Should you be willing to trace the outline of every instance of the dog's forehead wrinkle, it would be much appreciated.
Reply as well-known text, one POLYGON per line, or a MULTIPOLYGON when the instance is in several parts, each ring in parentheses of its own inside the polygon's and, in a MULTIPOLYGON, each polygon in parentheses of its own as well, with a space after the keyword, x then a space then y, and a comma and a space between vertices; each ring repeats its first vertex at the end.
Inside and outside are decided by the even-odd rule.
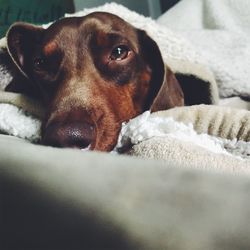
POLYGON ((116 34, 125 37, 130 40, 137 41, 137 37, 136 30, 134 27, 115 15, 101 12, 95 12, 83 17, 70 17, 61 19, 50 26, 47 30, 47 34, 45 40, 49 41, 51 40, 55 40, 58 47, 63 49, 64 52, 68 53, 71 58, 75 54, 81 55, 84 50, 88 48, 88 44, 94 34, 98 34, 98 32, 107 35, 116 34), (73 51, 71 50, 77 50, 77 53, 73 51), (68 47, 69 43, 72 46, 68 47))
POLYGON ((79 28, 83 31, 82 32, 87 34, 90 35, 96 30, 101 30, 106 33, 111 31, 112 30, 112 26, 108 24, 104 23, 98 19, 96 18, 90 18, 88 19, 83 21, 81 27, 79 28))
POLYGON ((99 30, 105 33, 117 32, 126 34, 128 32, 132 32, 136 29, 135 28, 124 20, 117 16, 109 13, 103 12, 94 12, 84 17, 82 20, 80 27, 83 27, 85 30, 90 32, 90 33, 94 30, 99 30))
POLYGON ((98 20, 103 24, 108 24, 112 25, 115 24, 120 26, 126 24, 124 25, 133 27, 123 19, 118 16, 117 15, 105 12, 94 12, 85 16, 86 19, 94 19, 98 20))
POLYGON ((78 27, 80 22, 79 17, 69 17, 65 18, 62 18, 51 24, 46 30, 52 33, 56 33, 61 32, 61 30, 65 29, 65 27, 70 28, 76 28, 78 27))

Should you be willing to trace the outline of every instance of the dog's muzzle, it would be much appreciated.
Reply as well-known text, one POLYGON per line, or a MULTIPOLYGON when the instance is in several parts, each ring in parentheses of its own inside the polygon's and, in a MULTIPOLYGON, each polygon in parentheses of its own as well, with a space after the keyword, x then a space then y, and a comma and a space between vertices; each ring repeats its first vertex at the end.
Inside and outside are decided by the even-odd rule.
POLYGON ((52 146, 57 147, 66 147, 83 149, 90 148, 90 146, 94 139, 95 135, 95 127, 92 125, 86 122, 72 122, 68 121, 68 122, 62 124, 61 122, 53 122, 51 123, 45 128, 43 136, 42 141, 43 144, 52 146))

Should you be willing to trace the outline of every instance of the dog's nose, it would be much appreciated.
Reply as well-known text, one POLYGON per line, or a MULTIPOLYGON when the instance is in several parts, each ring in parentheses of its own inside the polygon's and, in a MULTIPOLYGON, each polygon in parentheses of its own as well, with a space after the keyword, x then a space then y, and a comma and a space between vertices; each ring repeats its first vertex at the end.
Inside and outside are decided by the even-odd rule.
POLYGON ((42 137, 42 142, 43 144, 57 147, 70 147, 84 149, 90 147, 91 143, 93 142, 95 130, 94 126, 88 123, 84 122, 74 122, 63 124, 59 122, 55 122, 50 124, 46 127, 42 137))

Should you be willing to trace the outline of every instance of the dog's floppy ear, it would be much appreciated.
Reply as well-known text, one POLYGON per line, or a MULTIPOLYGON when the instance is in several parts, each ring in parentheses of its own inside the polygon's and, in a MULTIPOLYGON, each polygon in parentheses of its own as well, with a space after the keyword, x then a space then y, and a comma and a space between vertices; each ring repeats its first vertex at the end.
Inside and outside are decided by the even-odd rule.
POLYGON ((184 106, 184 95, 181 87, 173 72, 167 67, 165 67, 165 70, 164 79, 160 89, 154 99, 150 109, 153 112, 161 110, 164 110, 178 106, 184 106))
POLYGON ((147 98, 145 104, 144 111, 149 109, 153 112, 167 109, 175 107, 184 105, 184 96, 181 88, 179 83, 174 74, 169 68, 165 66, 161 53, 158 46, 154 40, 147 35, 145 31, 139 30, 138 31, 139 42, 141 46, 141 51, 145 61, 146 61, 152 72, 151 75, 151 80, 147 98))
POLYGON ((38 41, 39 41, 44 30, 43 28, 26 23, 20 22, 13 24, 8 31, 6 36, 7 38, 7 47, 8 51, 14 62, 21 72, 27 77, 27 71, 28 67, 27 62, 30 60, 32 51, 34 51, 34 48, 37 42, 38 41))

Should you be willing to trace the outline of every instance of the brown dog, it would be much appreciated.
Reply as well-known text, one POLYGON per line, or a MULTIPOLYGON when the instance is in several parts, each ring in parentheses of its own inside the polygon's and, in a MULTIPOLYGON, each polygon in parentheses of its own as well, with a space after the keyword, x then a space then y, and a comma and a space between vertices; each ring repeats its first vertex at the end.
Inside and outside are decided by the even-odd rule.
MULTIPOLYGON (((110 151, 115 146, 122 122, 127 121, 148 109, 152 111, 163 110, 184 104, 183 93, 181 88, 173 73, 165 67, 157 44, 143 31, 135 28, 117 16, 102 12, 96 12, 84 17, 74 17, 61 19, 53 24, 47 29, 24 23, 16 23, 10 29, 7 35, 8 50, 12 58, 20 70, 33 84, 47 106, 48 113, 43 125, 42 140, 44 144, 53 146, 66 147, 88 148, 95 150, 110 151)), ((26 87, 30 90, 30 86, 26 87)))

